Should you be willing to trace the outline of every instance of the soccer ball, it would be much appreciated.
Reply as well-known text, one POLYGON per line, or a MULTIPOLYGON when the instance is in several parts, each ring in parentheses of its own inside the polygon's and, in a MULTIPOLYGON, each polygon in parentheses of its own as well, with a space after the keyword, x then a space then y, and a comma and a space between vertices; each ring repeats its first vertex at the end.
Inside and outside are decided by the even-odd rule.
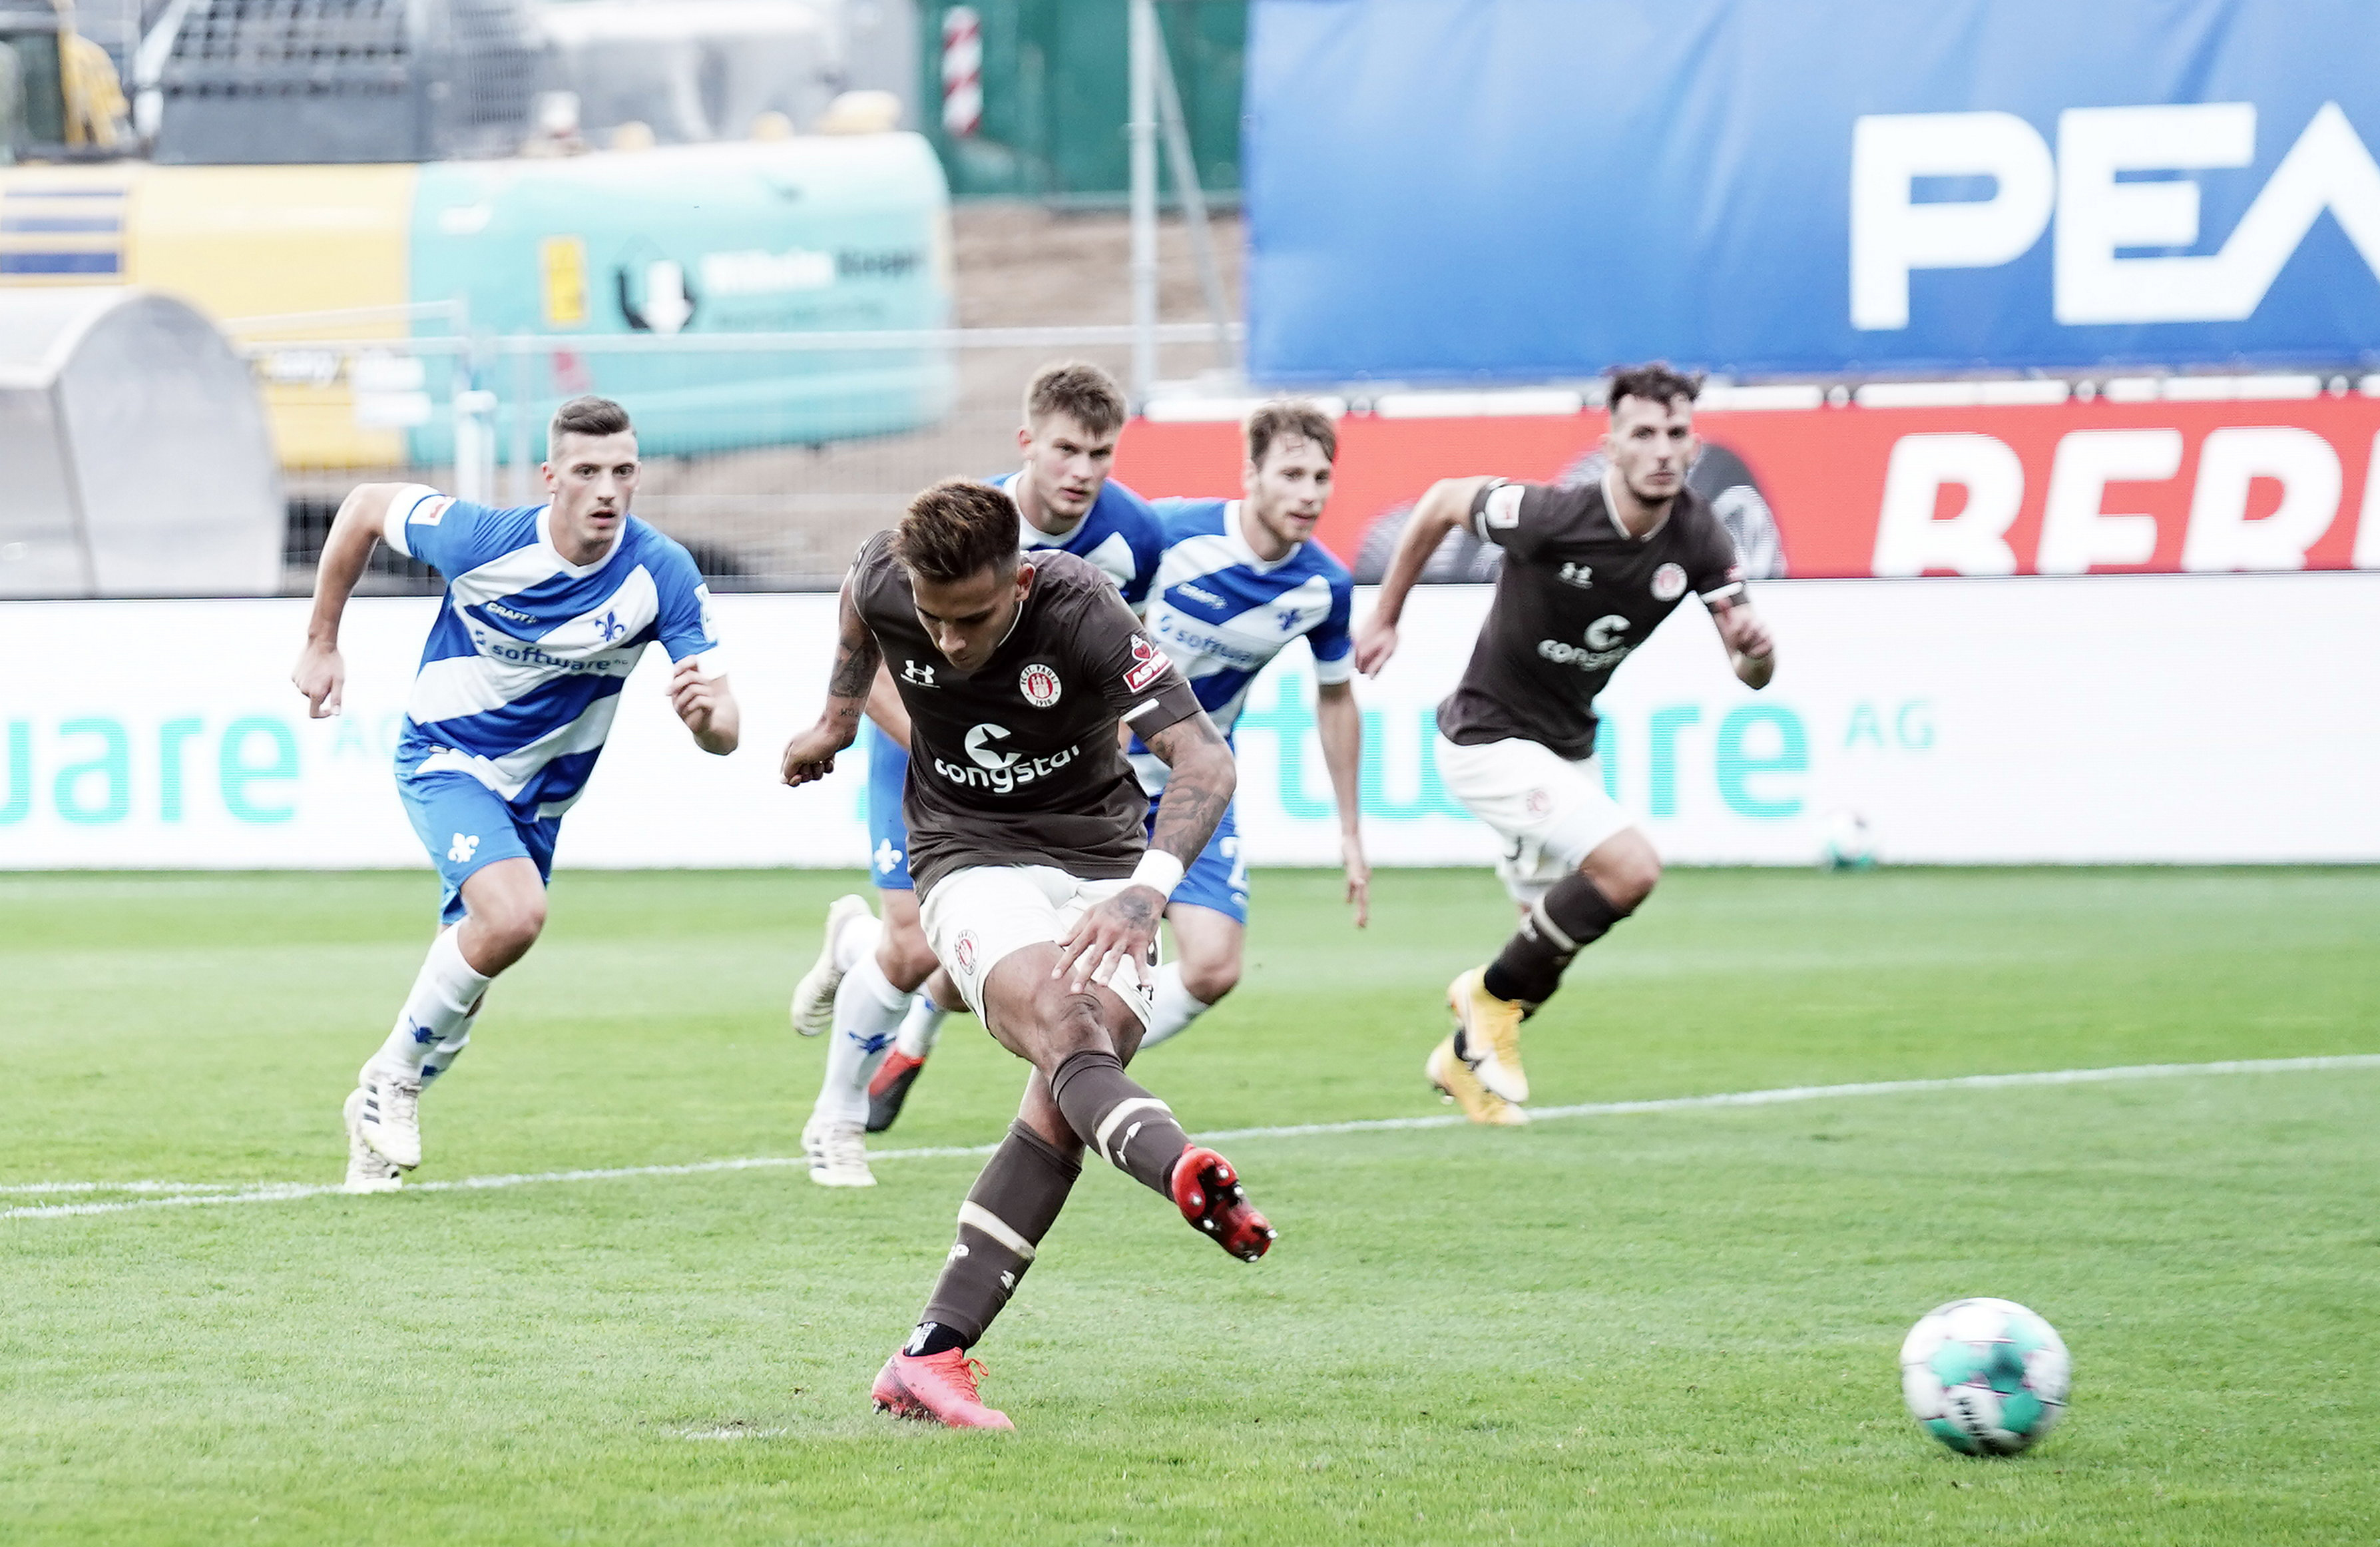
POLYGON ((1820 868, 1830 870, 1866 870, 1876 865, 1874 833, 1865 817, 1854 810, 1837 810, 1825 820, 1819 859, 1820 868))
POLYGON ((2026 1449, 2052 1429, 2064 1412, 2070 1387, 2070 1361, 2062 1341, 2046 1322, 2022 1306, 2005 1299, 1978 1297, 1952 1301, 1928 1313, 1910 1331, 1900 1351, 1903 1395, 1910 1412, 1928 1432, 1952 1449, 1965 1455, 2014 1455, 2026 1449))

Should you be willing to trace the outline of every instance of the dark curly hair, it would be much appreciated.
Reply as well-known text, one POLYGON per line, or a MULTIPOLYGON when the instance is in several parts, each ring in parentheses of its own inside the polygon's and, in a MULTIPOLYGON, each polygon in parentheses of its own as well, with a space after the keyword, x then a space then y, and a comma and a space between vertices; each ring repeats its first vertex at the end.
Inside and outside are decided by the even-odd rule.
POLYGON ((1690 406, 1698 396, 1706 380, 1702 374, 1685 375, 1672 369, 1663 360, 1640 365, 1618 367, 1611 372, 1607 405, 1615 414, 1622 398, 1633 397, 1666 407, 1683 397, 1690 406))

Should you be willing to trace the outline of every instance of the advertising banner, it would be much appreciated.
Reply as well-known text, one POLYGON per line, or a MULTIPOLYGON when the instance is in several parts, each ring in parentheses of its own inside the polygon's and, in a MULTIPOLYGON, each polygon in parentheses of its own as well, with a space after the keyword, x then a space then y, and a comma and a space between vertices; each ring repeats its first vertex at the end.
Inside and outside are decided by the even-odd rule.
MULTIPOLYGON (((1759 695, 1736 684, 1702 609, 1685 605, 1621 668, 1603 701, 1602 778, 1673 861, 1807 864, 1855 816, 1886 862, 2379 860, 2380 700, 2363 674, 2380 652, 2380 574, 1975 581, 1790 581, 1755 591, 1780 639, 1779 680, 1759 695)), ((428 867, 395 794, 390 757, 432 600, 356 602, 342 640, 349 670, 344 715, 312 722, 287 680, 308 609, 304 601, 0 603, 0 652, 55 668, 15 673, 0 702, 0 869, 428 867)), ((746 726, 743 748, 725 759, 702 754, 667 709, 658 651, 629 678, 609 747, 559 844, 563 867, 832 866, 865 863, 864 764, 855 752, 822 785, 790 792, 776 782, 778 749, 817 713, 833 646, 833 597, 752 594, 714 603, 746 726)), ((1388 670, 1355 686, 1366 726, 1361 792, 1369 852, 1378 865, 1488 863, 1495 842, 1446 792, 1432 747, 1434 705, 1459 676, 1488 601, 1484 586, 1417 591, 1388 670)), ((1294 646, 1255 687, 1237 733, 1244 850, 1256 865, 1337 863, 1336 820, 1314 720, 1311 664, 1294 646)))
POLYGON ((2082 8, 2059 0, 1676 0, 1659 7, 1601 0, 1256 0, 1249 40, 1245 139, 1251 372, 1267 383, 1576 378, 1656 356, 1737 373, 1949 372, 1985 366, 2082 367, 2121 361, 2354 361, 2380 347, 2379 8, 2352 0, 2107 0, 2082 8))
MULTIPOLYGON (((2380 436, 2380 399, 2354 394, 2279 401, 2119 403, 2111 400, 2011 407, 1704 411, 1695 417, 1706 448, 1690 479, 1729 522, 1755 578, 2380 569, 2380 481, 2371 476, 2380 436)), ((1438 478, 1487 474, 1560 484, 1599 476, 1604 414, 1597 411, 1541 416, 1418 419, 1353 413, 1341 420, 1335 490, 1319 535, 1365 580, 1378 579, 1412 502, 1438 478)), ((1136 422, 1120 442, 1117 476, 1143 492, 1236 493, 1242 452, 1234 422, 1136 422)))

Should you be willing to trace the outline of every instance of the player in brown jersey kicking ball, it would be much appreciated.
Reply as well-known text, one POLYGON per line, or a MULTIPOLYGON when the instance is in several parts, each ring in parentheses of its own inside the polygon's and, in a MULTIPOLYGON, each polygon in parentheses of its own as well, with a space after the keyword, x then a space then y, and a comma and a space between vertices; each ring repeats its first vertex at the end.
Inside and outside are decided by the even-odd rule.
POLYGON ((952 479, 918 494, 895 529, 865 543, 842 591, 837 653, 822 717, 785 747, 783 777, 795 786, 822 777, 855 737, 880 661, 889 664, 912 726, 904 806, 926 938, 989 1031, 1033 1067, 1019 1115, 961 1205, 956 1241, 911 1339, 886 1362, 872 1389, 878 1408, 960 1427, 1013 1428, 1005 1415, 982 1404, 968 1352, 1011 1297, 1078 1176, 1085 1146, 1163 1196, 1232 1254, 1254 1261, 1275 1237, 1221 1155, 1191 1142, 1166 1104, 1124 1075, 1150 1014, 1159 921, 1172 890, 1202 850, 1235 789, 1234 760, 1184 678, 1146 635, 1104 574, 1062 551, 1023 557, 1014 504, 998 488, 952 479), (1169 766, 1171 778, 1144 846, 1147 798, 1121 750, 1120 721, 1169 766))
POLYGON ((1491 964, 1462 973, 1448 989, 1456 1029, 1427 1060, 1427 1077, 1478 1123, 1523 1124, 1529 1090, 1518 1052, 1522 1018, 1553 994, 1570 960, 1645 901, 1661 874, 1650 839, 1606 792, 1596 759, 1594 700, 1618 666, 1692 591, 1707 606, 1738 678, 1758 690, 1775 673, 1774 640, 1748 603, 1734 544, 1712 507, 1684 481, 1698 448, 1692 418, 1701 382, 1656 364, 1614 372, 1609 394, 1609 469, 1597 485, 1567 490, 1484 477, 1440 481, 1417 504, 1354 647, 1358 670, 1376 676, 1395 651, 1402 605, 1427 559, 1459 525, 1505 550, 1490 611, 1459 687, 1438 709, 1437 762, 1449 789, 1502 838, 1499 872, 1524 913, 1520 928, 1491 964))

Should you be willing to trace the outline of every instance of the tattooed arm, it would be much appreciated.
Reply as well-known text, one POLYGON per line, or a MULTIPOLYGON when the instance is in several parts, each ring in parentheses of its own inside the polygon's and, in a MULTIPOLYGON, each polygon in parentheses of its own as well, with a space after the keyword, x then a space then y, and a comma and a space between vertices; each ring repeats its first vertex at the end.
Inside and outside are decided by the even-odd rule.
MULTIPOLYGON (((1236 765, 1230 748, 1202 711, 1147 737, 1147 744, 1170 768, 1169 779, 1156 813, 1149 843, 1150 852, 1170 855, 1184 871, 1197 859, 1228 808, 1236 786, 1236 765)), ((1074 989, 1101 978, 1117 959, 1149 961, 1167 896, 1151 885, 1135 883, 1086 912, 1063 942, 1051 976, 1072 976, 1074 989)))
POLYGON ((881 659, 880 647, 857 610, 850 580, 846 579, 839 602, 839 635, 827 701, 816 725, 795 735, 786 745, 782 759, 783 782, 797 786, 822 777, 832 771, 835 756, 855 741, 881 659))
POLYGON ((1236 764, 1230 749, 1207 715, 1201 712, 1150 736, 1148 746, 1171 770, 1154 821, 1149 847, 1172 855, 1186 870, 1203 851, 1236 790, 1236 764))

